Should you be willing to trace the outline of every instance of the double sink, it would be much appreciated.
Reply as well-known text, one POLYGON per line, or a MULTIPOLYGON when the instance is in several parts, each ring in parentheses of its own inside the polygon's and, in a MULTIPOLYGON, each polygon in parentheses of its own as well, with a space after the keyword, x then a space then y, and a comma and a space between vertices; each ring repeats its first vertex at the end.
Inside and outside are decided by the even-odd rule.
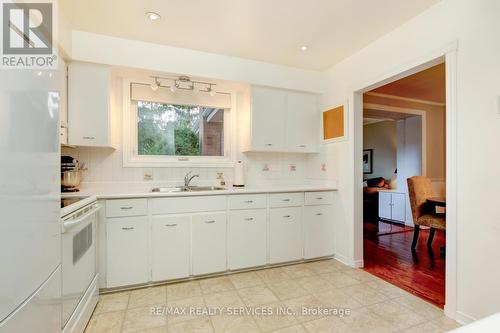
POLYGON ((165 193, 184 192, 189 192, 210 191, 216 191, 225 190, 227 189, 223 187, 213 186, 179 186, 175 187, 157 187, 152 189, 151 192, 160 193, 165 193))

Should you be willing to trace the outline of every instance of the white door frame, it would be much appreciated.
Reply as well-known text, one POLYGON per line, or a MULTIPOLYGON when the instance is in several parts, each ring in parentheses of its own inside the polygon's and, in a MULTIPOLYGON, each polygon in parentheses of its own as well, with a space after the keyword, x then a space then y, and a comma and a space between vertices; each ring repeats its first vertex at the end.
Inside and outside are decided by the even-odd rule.
POLYGON ((458 43, 455 41, 434 52, 422 56, 410 63, 400 64, 393 70, 383 73, 378 77, 353 87, 350 97, 350 103, 353 107, 353 141, 349 148, 354 162, 353 174, 354 184, 353 195, 354 209, 353 216, 354 220, 353 231, 354 248, 352 250, 354 263, 358 266, 363 266, 363 214, 362 185, 363 181, 362 164, 363 136, 363 93, 386 84, 416 73, 445 61, 446 79, 446 175, 447 211, 446 248, 445 305, 444 310, 447 317, 457 318, 457 190, 457 57, 458 43))

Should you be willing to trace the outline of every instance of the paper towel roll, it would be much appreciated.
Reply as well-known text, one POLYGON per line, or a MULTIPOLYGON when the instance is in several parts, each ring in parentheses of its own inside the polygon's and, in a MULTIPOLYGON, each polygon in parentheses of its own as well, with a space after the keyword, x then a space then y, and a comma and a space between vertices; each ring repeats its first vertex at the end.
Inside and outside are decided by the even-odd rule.
POLYGON ((234 169, 234 177, 233 186, 236 187, 244 187, 245 185, 244 165, 242 162, 243 161, 239 161, 235 164, 234 169))

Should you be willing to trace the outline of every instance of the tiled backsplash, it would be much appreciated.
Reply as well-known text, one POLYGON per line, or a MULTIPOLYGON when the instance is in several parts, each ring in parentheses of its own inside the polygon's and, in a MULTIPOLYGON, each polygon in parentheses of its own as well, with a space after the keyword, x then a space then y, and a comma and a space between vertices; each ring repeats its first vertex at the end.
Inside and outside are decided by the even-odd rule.
MULTIPOLYGON (((123 167, 123 152, 119 149, 76 147, 78 148, 62 147, 62 154, 71 156, 83 163, 88 170, 83 173, 83 182, 90 183, 113 182, 159 182, 180 183, 187 172, 191 171, 201 176, 194 181, 212 184, 216 184, 217 172, 223 172, 227 183, 232 184, 233 168, 178 168, 174 167, 152 168, 123 167), (152 175, 152 180, 145 180, 150 175, 152 175)), ((302 154, 248 153, 240 156, 246 167, 246 177, 248 185, 260 185, 277 183, 296 184, 303 184, 307 182, 308 156, 302 154)))

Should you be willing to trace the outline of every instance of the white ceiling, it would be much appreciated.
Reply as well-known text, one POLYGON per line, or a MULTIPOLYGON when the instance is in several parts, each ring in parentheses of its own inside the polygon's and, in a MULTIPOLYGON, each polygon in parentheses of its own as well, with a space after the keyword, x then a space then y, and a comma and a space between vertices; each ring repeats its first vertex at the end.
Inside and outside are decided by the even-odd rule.
POLYGON ((61 2, 62 9, 68 17, 73 29, 119 37, 257 60, 308 69, 325 70, 425 10, 439 0, 251 0, 66 0, 61 2), (158 12, 163 18, 158 22, 150 22, 144 14, 148 11, 158 12), (301 45, 307 45, 309 49, 305 52, 300 50, 301 45))

